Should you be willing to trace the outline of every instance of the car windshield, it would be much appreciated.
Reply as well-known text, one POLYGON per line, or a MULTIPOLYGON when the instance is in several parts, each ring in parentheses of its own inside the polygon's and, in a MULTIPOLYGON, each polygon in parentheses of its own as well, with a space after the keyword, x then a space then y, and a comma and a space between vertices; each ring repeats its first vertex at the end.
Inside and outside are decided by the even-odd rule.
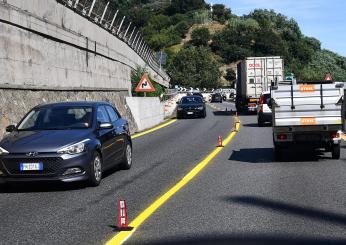
POLYGON ((56 130, 79 129, 83 129, 90 128, 92 123, 92 107, 85 107, 77 106, 79 107, 63 106, 56 106, 52 107, 45 107, 37 109, 32 110, 22 121, 18 127, 18 131, 41 130, 56 130))
POLYGON ((199 103, 203 103, 203 101, 201 97, 186 97, 182 98, 182 104, 190 104, 199 103))

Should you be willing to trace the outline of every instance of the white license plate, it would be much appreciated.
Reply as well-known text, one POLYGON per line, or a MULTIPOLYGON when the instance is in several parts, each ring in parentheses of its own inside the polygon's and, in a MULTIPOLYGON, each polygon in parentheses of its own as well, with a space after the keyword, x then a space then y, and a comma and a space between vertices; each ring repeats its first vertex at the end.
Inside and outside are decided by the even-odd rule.
POLYGON ((193 115, 195 113, 191 112, 187 112, 187 115, 193 115))
POLYGON ((20 171, 42 171, 43 169, 43 163, 20 163, 20 171))

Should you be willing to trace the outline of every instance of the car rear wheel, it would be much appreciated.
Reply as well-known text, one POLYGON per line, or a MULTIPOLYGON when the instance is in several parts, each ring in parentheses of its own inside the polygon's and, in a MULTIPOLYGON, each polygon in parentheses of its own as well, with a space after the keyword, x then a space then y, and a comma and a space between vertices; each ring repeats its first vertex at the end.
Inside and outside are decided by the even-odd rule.
POLYGON ((127 170, 131 168, 132 164, 132 147, 130 143, 130 142, 127 141, 126 144, 123 157, 121 165, 121 168, 127 170))
POLYGON ((340 144, 333 144, 331 151, 332 149, 332 159, 340 159, 340 148, 341 148, 340 144))
POLYGON ((101 183, 102 177, 102 159, 99 153, 97 152, 96 151, 90 165, 90 177, 89 181, 91 186, 97 186, 101 183))

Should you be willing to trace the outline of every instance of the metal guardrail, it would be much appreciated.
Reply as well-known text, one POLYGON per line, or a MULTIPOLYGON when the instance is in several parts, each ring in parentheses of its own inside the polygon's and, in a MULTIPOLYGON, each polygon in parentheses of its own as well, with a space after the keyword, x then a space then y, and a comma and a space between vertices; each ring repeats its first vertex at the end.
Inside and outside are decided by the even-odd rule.
POLYGON ((118 9, 115 13, 108 9, 110 2, 104 5, 101 0, 55 0, 59 3, 62 4, 105 30, 124 42, 133 50, 155 71, 166 80, 169 82, 170 78, 166 72, 161 69, 160 65, 156 59, 153 52, 144 40, 138 30, 126 16, 121 16, 118 9))

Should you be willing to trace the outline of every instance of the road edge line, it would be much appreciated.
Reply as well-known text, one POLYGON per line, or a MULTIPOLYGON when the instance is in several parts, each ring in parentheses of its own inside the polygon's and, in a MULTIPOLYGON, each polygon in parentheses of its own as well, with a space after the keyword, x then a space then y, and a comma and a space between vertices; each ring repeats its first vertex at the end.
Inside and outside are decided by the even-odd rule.
MULTIPOLYGON (((191 170, 177 183, 166 192, 158 198, 135 218, 129 225, 129 226, 134 228, 129 231, 121 231, 106 242, 106 245, 116 245, 123 244, 149 217, 167 201, 173 196, 183 187, 186 185, 204 169, 222 150, 224 148, 220 147, 215 149, 210 153, 200 162, 191 170)), ((239 131, 241 123, 239 118, 235 118, 235 127, 232 131, 224 141, 224 146, 230 143, 234 137, 239 131)))
POLYGON ((169 121, 152 128, 142 132, 138 133, 135 134, 131 136, 131 139, 134 139, 145 135, 158 130, 167 126, 177 121, 177 119, 173 119, 169 120, 169 121))

